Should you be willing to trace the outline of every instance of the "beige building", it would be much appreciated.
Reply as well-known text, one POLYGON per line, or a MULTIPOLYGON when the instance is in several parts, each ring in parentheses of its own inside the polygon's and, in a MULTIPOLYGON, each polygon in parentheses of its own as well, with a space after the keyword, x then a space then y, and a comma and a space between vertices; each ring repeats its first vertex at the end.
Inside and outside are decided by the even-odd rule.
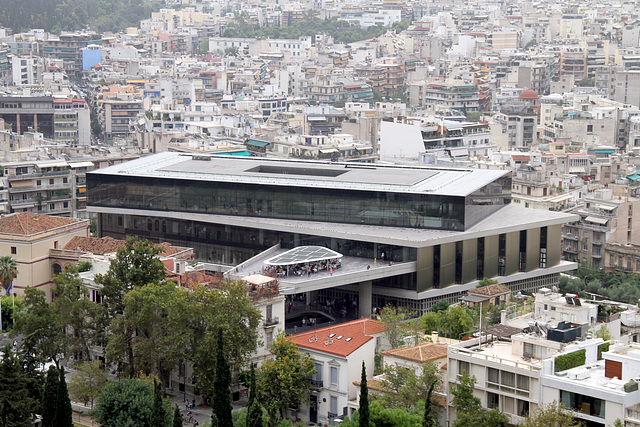
POLYGON ((51 279, 53 275, 53 269, 50 257, 50 250, 64 247, 74 236, 89 236, 89 220, 74 219, 42 215, 25 212, 0 217, 0 256, 10 256, 18 263, 18 275, 14 281, 15 292, 19 295, 23 294, 25 288, 29 286, 39 288, 45 291, 50 300, 51 279))

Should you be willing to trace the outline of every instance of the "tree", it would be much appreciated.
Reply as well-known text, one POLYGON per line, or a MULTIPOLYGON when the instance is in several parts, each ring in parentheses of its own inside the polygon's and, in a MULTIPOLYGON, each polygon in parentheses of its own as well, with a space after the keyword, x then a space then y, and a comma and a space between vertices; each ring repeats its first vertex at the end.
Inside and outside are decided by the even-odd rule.
POLYGON ((61 330, 65 330, 62 346, 65 353, 80 355, 83 360, 91 360, 91 355, 90 347, 103 341, 105 334, 105 323, 104 311, 102 307, 88 298, 88 291, 78 274, 78 268, 73 265, 69 265, 53 279, 55 285, 53 291, 55 296, 52 306, 56 326, 61 330))
POLYGON ((250 379, 249 392, 248 409, 246 419, 246 427, 263 427, 263 413, 262 408, 258 400, 257 395, 257 385, 254 365, 251 363, 250 379))
POLYGON ((605 341, 609 341, 613 338, 606 325, 602 324, 599 330, 596 331, 595 336, 599 338, 601 338, 605 341))
POLYGON ((526 417, 523 423, 519 424, 519 427, 547 427, 551 426, 558 427, 573 427, 579 425, 570 413, 563 411, 558 402, 555 401, 547 405, 539 407, 535 412, 526 417))
POLYGON ((436 427, 436 421, 433 415, 432 410, 432 404, 431 397, 432 399, 432 394, 436 385, 435 382, 430 385, 427 395, 427 397, 425 400, 425 407, 423 419, 422 423, 422 427, 436 427))
POLYGON ((452 405, 455 409, 457 418, 453 425, 455 427, 472 427, 480 423, 480 418, 484 411, 481 405, 481 400, 473 395, 473 390, 476 381, 475 377, 469 376, 468 372, 463 372, 459 379, 458 383, 454 385, 450 391, 453 396, 452 405))
POLYGON ((124 316, 117 316, 111 322, 106 352, 108 360, 118 364, 119 370, 126 376, 132 377, 140 372, 159 375, 163 370, 171 370, 187 357, 186 350, 189 344, 189 335, 187 329, 187 319, 183 310, 190 310, 179 300, 180 292, 172 282, 157 284, 153 283, 133 289, 126 294, 123 300, 124 316))
POLYGON ((360 427, 369 427, 370 423, 370 418, 369 405, 368 394, 367 377, 365 365, 364 360, 362 363, 361 381, 360 388, 360 392, 359 411, 360 409, 359 423, 360 427))
POLYGON ((75 373, 69 380, 68 386, 71 397, 76 401, 85 401, 89 402, 92 409, 95 400, 100 394, 105 385, 108 383, 108 378, 101 361, 99 360, 90 361, 84 361, 75 365, 75 373))
POLYGON ((64 352, 64 346, 66 338, 61 334, 57 324, 57 317, 53 310, 51 304, 47 303, 45 292, 39 289, 27 287, 24 292, 25 296, 24 301, 26 308, 23 313, 17 313, 15 325, 11 335, 21 334, 23 338, 21 346, 26 354, 36 355, 37 360, 41 363, 51 360, 59 367, 59 361, 61 356, 64 352))
POLYGON ((29 394, 29 380, 25 373, 21 370, 21 362, 16 354, 15 355, 8 343, 3 349, 0 358, 0 427, 29 426, 33 415, 33 410, 35 407, 35 403, 29 394))
POLYGON ((435 387, 436 391, 440 390, 442 383, 442 378, 437 364, 431 360, 422 364, 418 372, 396 364, 388 364, 383 368, 384 378, 381 385, 389 392, 379 394, 377 399, 385 408, 396 408, 413 409, 417 400, 428 400, 430 388, 435 387))
POLYGON ((217 289, 211 289, 201 285, 190 291, 182 291, 176 307, 183 307, 177 315, 185 319, 184 326, 186 330, 183 338, 187 340, 188 356, 194 368, 194 375, 197 387, 205 396, 213 390, 216 365, 216 340, 219 329, 223 331, 225 357, 232 371, 237 371, 247 364, 248 357, 256 350, 259 341, 258 330, 262 314, 248 296, 245 283, 226 281, 217 289))
POLYGON ((17 276, 18 274, 18 266, 15 260, 10 256, 0 256, 0 285, 6 290, 17 276))
POLYGON ((48 370, 44 389, 43 400, 43 414, 42 412, 43 427, 55 427, 55 419, 57 411, 57 397, 59 389, 59 382, 60 378, 58 370, 55 366, 50 366, 48 370))
POLYGON ((385 330, 383 333, 393 349, 405 344, 403 340, 406 335, 410 333, 410 329, 406 322, 410 317, 412 313, 404 307, 396 308, 390 305, 386 305, 382 310, 380 314, 380 321, 384 326, 385 330))
POLYGON ((121 314, 124 310, 123 298, 126 293, 136 287, 152 283, 159 284, 166 276, 166 269, 157 256, 163 249, 147 241, 141 241, 132 237, 126 240, 125 246, 118 249, 115 259, 111 261, 109 269, 105 275, 96 274, 95 279, 96 283, 102 286, 101 292, 104 297, 104 302, 113 314, 121 314))
POLYGON ((212 411, 216 416, 215 418, 219 424, 224 426, 229 425, 233 425, 232 420, 232 409, 230 399, 231 372, 225 356, 223 332, 220 328, 218 332, 216 355, 216 372, 213 393, 212 411))
POLYGON ((174 406, 173 417, 172 427, 183 427, 183 421, 180 410, 177 404, 174 406))
POLYGON ((150 425, 154 401, 153 391, 149 384, 141 380, 133 379, 122 379, 108 383, 103 390, 98 400, 96 407, 96 420, 105 426, 117 426, 130 427, 150 425))
POLYGON ((460 339, 463 334, 470 332, 473 328, 473 318, 469 309, 460 305, 451 307, 444 312, 444 318, 442 323, 441 323, 448 333, 450 338, 460 339))
POLYGON ((500 283, 496 280, 490 279, 486 277, 483 278, 483 279, 479 281, 477 286, 475 287, 478 288, 484 287, 500 283))
POLYGON ((264 361, 257 371, 257 379, 259 399, 266 410, 269 417, 269 426, 275 426, 280 418, 284 418, 286 407, 299 408, 302 403, 308 401, 312 388, 310 377, 316 372, 313 362, 308 354, 301 355, 296 345, 281 332, 273 341, 271 345, 271 351, 275 358, 264 361))
POLYGON ((59 378, 57 398, 56 406, 55 425, 57 427, 73 427, 72 407, 66 382, 64 367, 59 368, 59 378))
MULTIPOLYGON (((385 408, 377 402, 373 401, 370 406, 370 425, 378 426, 411 427, 420 426, 422 422, 422 415, 415 411, 411 411, 399 408, 395 408, 389 409, 385 408)), ((339 425, 342 427, 359 427, 365 425, 361 423, 361 410, 357 410, 354 414, 351 420, 347 419, 339 425)), ((421 402, 417 402, 422 407, 421 402)))
POLYGON ((161 383, 154 378, 154 397, 153 410, 151 416, 151 427, 164 427, 166 424, 166 413, 165 408, 163 404, 162 394, 162 387, 161 383))

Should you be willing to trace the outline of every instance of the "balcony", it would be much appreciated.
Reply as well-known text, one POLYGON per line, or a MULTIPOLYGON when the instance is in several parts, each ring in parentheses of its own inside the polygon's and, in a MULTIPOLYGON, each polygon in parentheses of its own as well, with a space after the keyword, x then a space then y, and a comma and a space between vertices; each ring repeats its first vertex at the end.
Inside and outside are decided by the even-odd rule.
POLYGON ((263 322, 263 326, 266 328, 273 327, 278 324, 280 323, 279 318, 280 317, 273 317, 269 318, 266 318, 263 322))
POLYGON ((312 386, 312 387, 317 388, 323 388, 323 381, 321 380, 317 380, 311 379, 310 382, 312 386))

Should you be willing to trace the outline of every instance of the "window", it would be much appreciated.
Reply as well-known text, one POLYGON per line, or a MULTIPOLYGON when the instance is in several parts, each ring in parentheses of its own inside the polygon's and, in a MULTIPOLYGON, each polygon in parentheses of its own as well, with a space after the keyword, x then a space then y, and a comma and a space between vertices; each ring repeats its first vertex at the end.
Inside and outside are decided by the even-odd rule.
POLYGON ((522 400, 518 399, 517 402, 517 415, 522 417, 526 417, 529 416, 529 402, 527 401, 522 400))
POLYGON ((266 337, 265 346, 269 350, 273 339, 273 332, 271 331, 266 333, 266 337))
POLYGON ((335 416, 339 415, 337 414, 338 406, 338 401, 336 396, 330 396, 330 412, 335 416))
POLYGON ((526 272, 526 259, 527 237, 527 230, 521 230, 519 234, 520 235, 519 250, 519 272, 526 272))
POLYGON ((63 177, 63 183, 66 183, 64 184, 68 183, 68 178, 67 177, 63 177))
POLYGON ((529 377, 525 375, 517 375, 517 393, 521 395, 526 395, 527 397, 529 393, 530 381, 529 377))
POLYGON ((462 361, 458 361, 458 374, 461 375, 465 373, 469 374, 470 373, 470 369, 469 362, 462 361))
POLYGON ((495 393, 489 392, 487 392, 487 408, 490 409, 499 408, 499 395, 495 393))
POLYGON ((53 203, 52 202, 49 206, 49 210, 53 211, 54 209, 55 211, 55 204, 53 203))
POLYGON ((332 386, 338 386, 338 367, 331 367, 330 370, 330 382, 332 386))
POLYGON ((123 225, 123 218, 122 216, 118 216, 118 226, 122 227, 123 225))
POLYGON ((498 369, 492 368, 488 368, 487 387, 490 388, 498 389, 499 387, 499 376, 500 372, 498 369))
POLYGON ((54 249, 58 249, 59 243, 58 241, 54 241, 54 249))
POLYGON ((16 253, 17 255, 17 248, 15 247, 11 247, 11 254, 15 255, 16 253))
POLYGON ((41 180, 37 180, 36 183, 37 186, 41 186, 41 180))
POLYGON ((53 180, 55 179, 49 179, 49 184, 52 185, 53 185, 55 181, 53 180))

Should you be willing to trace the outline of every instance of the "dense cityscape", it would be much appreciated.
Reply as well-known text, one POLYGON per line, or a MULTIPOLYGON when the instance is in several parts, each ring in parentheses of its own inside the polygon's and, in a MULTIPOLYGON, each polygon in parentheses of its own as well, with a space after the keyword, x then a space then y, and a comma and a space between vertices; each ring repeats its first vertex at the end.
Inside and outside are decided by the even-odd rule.
POLYGON ((543 2, 430 0, 307 1, 105 0, 0 0, 0 415, 0 427, 196 427, 284 427, 288 426, 401 427, 640 427, 640 10, 633 0, 543 2))

